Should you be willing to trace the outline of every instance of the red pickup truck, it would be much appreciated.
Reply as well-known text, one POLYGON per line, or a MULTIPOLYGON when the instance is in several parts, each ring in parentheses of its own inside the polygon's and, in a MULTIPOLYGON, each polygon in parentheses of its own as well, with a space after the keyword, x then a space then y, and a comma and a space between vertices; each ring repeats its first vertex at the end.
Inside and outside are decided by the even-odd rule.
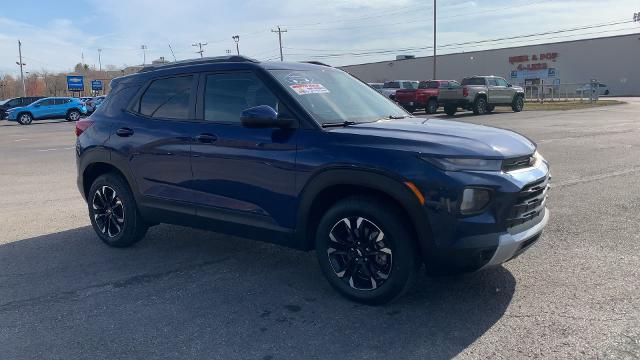
POLYGON ((438 96, 440 87, 444 87, 448 86, 449 82, 456 82, 452 80, 430 80, 428 81, 420 81, 417 89, 400 89, 396 91, 395 100, 408 111, 412 112, 419 108, 424 108, 427 114, 432 114, 436 112, 438 108, 438 96))

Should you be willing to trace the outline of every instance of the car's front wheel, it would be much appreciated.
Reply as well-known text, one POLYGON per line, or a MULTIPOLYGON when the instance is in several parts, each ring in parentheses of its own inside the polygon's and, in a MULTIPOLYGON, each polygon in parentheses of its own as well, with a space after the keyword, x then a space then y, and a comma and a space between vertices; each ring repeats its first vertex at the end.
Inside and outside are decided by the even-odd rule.
POLYGON ((514 98, 512 105, 512 110, 515 112, 520 112, 523 110, 524 106, 524 97, 519 95, 514 98))
POLYGON ((370 304, 382 304, 388 302, 401 295, 411 284, 421 264, 410 227, 400 215, 401 211, 395 205, 369 197, 354 196, 340 201, 328 210, 321 220, 316 233, 316 252, 322 271, 331 285, 344 296, 355 301, 370 304))
POLYGON ((72 110, 68 112, 67 117, 67 121, 77 121, 80 119, 81 115, 79 111, 77 110, 72 110))
POLYGON ((28 125, 32 123, 33 119, 33 117, 28 113, 22 113, 21 115, 20 113, 17 119, 18 123, 22 125, 28 125))
POLYGON ((114 247, 126 247, 134 244, 142 239, 146 233, 148 226, 140 215, 130 189, 124 180, 116 174, 109 173, 100 176, 94 181, 87 196, 88 209, 92 226, 100 239, 108 245, 114 247))

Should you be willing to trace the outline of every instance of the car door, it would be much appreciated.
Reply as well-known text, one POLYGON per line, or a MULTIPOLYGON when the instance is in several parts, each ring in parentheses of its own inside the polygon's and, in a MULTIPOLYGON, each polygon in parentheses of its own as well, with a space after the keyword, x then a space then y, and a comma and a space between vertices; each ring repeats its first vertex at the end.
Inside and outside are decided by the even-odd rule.
POLYGON ((240 115, 243 110, 260 105, 268 105, 277 110, 280 116, 290 116, 284 106, 259 77, 256 73, 249 71, 202 74, 198 102, 203 120, 198 129, 192 148, 193 189, 196 194, 196 213, 204 218, 234 222, 278 230, 294 228, 295 214, 294 206, 295 192, 296 127, 284 129, 276 128, 248 128, 241 124, 240 115))
POLYGON ((109 139, 109 147, 113 149, 112 160, 121 166, 128 166, 136 185, 140 196, 139 203, 143 206, 157 210, 166 210, 178 213, 194 215, 193 198, 189 185, 192 179, 190 160, 191 135, 194 125, 195 91, 197 87, 196 75, 189 74, 180 74, 171 76, 153 79, 142 87, 137 97, 126 111, 113 118, 112 134, 109 139))
POLYGON ((496 78, 487 78, 486 81, 487 86, 488 100, 489 104, 494 104, 501 103, 502 101, 502 93, 500 88, 498 85, 496 78))
POLYGON ((61 98, 58 98, 54 99, 54 105, 52 106, 52 110, 50 116, 53 117, 58 118, 67 116, 66 115, 66 108, 68 108, 64 105, 69 101, 71 101, 69 99, 61 98))
POLYGON ((497 88, 499 93, 500 99, 500 103, 505 104, 511 103, 513 99, 513 95, 515 94, 515 90, 511 87, 510 88, 509 84, 505 79, 501 78, 495 78, 497 84, 497 88))
POLYGON ((54 99, 48 98, 49 99, 44 99, 31 105, 30 107, 32 114, 35 119, 42 119, 47 117, 51 112, 54 105, 54 99))

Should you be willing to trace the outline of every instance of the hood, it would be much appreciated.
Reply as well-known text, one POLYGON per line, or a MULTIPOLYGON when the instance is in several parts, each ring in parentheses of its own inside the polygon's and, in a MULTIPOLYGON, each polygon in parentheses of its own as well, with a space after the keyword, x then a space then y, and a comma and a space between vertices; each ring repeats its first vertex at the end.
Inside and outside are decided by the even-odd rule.
POLYGON ((508 130, 460 122, 435 119, 428 119, 412 117, 398 120, 384 120, 372 123, 367 123, 339 128, 331 129, 332 132, 388 138, 390 141, 384 142, 385 146, 403 147, 423 154, 447 156, 463 156, 501 159, 529 155, 535 151, 536 145, 524 136, 508 130))
POLYGON ((20 107, 15 107, 7 109, 6 111, 9 112, 13 112, 22 110, 26 107, 22 106, 18 106, 20 107))

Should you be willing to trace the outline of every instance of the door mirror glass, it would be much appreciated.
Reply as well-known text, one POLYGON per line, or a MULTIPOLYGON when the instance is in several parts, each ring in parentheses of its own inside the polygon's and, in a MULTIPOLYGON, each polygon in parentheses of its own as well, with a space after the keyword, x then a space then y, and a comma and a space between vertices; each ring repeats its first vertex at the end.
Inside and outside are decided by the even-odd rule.
POLYGON ((291 121, 287 119, 278 118, 278 111, 267 105, 260 105, 255 107, 247 108, 241 112, 240 119, 243 126, 253 128, 262 128, 285 127, 291 126, 291 121))

